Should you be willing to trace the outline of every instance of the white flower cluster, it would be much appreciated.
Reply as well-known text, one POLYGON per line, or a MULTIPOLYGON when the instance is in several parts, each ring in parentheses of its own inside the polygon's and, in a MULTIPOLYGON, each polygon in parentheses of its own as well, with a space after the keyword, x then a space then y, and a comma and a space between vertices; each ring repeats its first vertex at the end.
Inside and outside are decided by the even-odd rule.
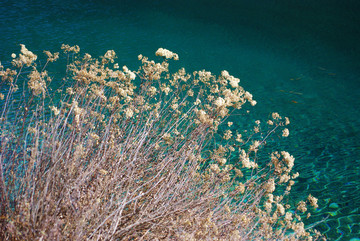
POLYGON ((80 47, 78 45, 72 46, 70 46, 66 44, 67 45, 63 44, 62 43, 61 49, 63 49, 65 53, 73 52, 75 53, 79 53, 80 51, 80 47))
POLYGON ((254 161, 250 161, 250 158, 247 156, 245 151, 243 150, 241 150, 240 159, 244 168, 253 169, 258 167, 258 163, 257 165, 254 161))
POLYGON ((289 135, 289 131, 286 127, 282 132, 282 136, 284 137, 288 137, 289 135))
POLYGON ((213 124, 214 120, 203 110, 199 110, 196 112, 200 122, 204 124, 211 125, 213 124))
POLYGON ((254 100, 253 101, 253 97, 252 94, 246 91, 244 97, 245 99, 249 101, 252 106, 254 106, 258 103, 254 100))
POLYGON ((55 116, 59 115, 60 114, 60 110, 57 110, 59 109, 54 106, 51 106, 50 108, 53 112, 55 116))
POLYGON ((136 74, 128 69, 127 66, 123 66, 123 71, 129 76, 130 80, 134 80, 136 78, 136 74))
POLYGON ((170 59, 179 60, 179 58, 177 54, 172 52, 168 50, 163 48, 159 48, 156 52, 156 56, 161 56, 167 59, 170 59))
POLYGON ((44 53, 48 56, 48 60, 49 62, 53 62, 57 60, 59 57, 59 52, 57 52, 53 54, 49 51, 44 51, 44 53))
POLYGON ((34 54, 26 48, 24 44, 20 44, 21 48, 21 54, 19 54, 19 58, 15 59, 16 58, 16 54, 13 53, 12 56, 14 58, 12 62, 14 66, 18 66, 19 67, 24 65, 29 66, 37 59, 37 55, 34 54))
POLYGON ((289 171, 293 168, 295 160, 295 158, 287 152, 286 151, 282 151, 281 153, 283 157, 283 159, 287 165, 289 170, 289 171))
POLYGON ((156 87, 152 86, 151 85, 148 89, 148 92, 150 96, 151 96, 155 95, 157 91, 156 87))
POLYGON ((222 97, 218 97, 214 102, 215 105, 220 108, 221 107, 225 106, 226 102, 225 101, 222 97))
POLYGON ((161 87, 161 91, 162 91, 166 94, 164 95, 168 95, 171 90, 169 86, 167 86, 164 84, 163 83, 161 87))
POLYGON ((213 79, 213 76, 211 72, 209 71, 202 70, 197 72, 199 77, 199 80, 203 82, 208 82, 212 77, 213 79))
POLYGON ((275 181, 272 177, 271 179, 269 179, 266 185, 266 190, 268 193, 272 193, 274 192, 276 188, 275 181))
POLYGON ((235 188, 235 190, 241 193, 242 195, 245 191, 245 185, 243 183, 239 183, 235 188))
POLYGON ((130 108, 126 108, 125 111, 126 118, 131 118, 132 117, 134 113, 132 109, 130 108))
POLYGON ((220 172, 220 169, 218 165, 216 164, 211 164, 210 167, 211 171, 212 171, 217 174, 220 172))
POLYGON ((310 205, 314 207, 314 208, 318 208, 318 204, 317 203, 318 199, 314 197, 310 194, 309 193, 308 199, 310 203, 310 205))
POLYGON ((115 58, 116 58, 116 54, 114 50, 109 50, 105 53, 104 58, 107 59, 112 63, 113 63, 115 58))
POLYGON ((221 73, 222 77, 223 77, 227 80, 228 80, 230 85, 232 86, 230 87, 236 88, 240 85, 238 85, 240 81, 240 79, 238 78, 236 78, 228 73, 228 71, 224 70, 221 73))
MULTIPOLYGON (((32 91, 32 93, 36 96, 42 94, 44 95, 46 91, 46 85, 45 78, 47 77, 47 73, 46 71, 42 72, 41 73, 36 70, 38 69, 34 69, 33 72, 32 70, 28 76, 29 77, 28 86, 32 91)), ((21 54, 20 55, 21 57, 21 54)))

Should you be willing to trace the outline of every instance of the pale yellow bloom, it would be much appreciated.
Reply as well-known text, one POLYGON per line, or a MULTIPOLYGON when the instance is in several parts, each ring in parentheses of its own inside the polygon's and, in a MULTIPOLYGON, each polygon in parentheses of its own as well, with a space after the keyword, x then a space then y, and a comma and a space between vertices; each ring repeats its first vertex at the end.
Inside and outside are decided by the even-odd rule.
POLYGON ((243 165, 243 167, 251 169, 257 168, 258 167, 258 163, 257 165, 254 161, 250 161, 250 160, 247 156, 246 158, 242 158, 241 160, 243 165))
POLYGON ((70 95, 76 94, 75 93, 75 91, 74 93, 73 88, 69 87, 66 89, 66 93, 70 95))
POLYGON ((239 183, 236 187, 235 189, 236 191, 241 193, 242 195, 245 191, 245 185, 243 183, 239 183))
POLYGON ((63 49, 65 53, 73 52, 76 53, 80 52, 80 47, 78 45, 72 46, 67 45, 63 44, 62 43, 61 49, 63 49))
POLYGON ((244 97, 246 100, 251 101, 253 97, 251 93, 250 95, 250 93, 246 91, 244 97))
POLYGON ((156 87, 152 86, 150 87, 149 87, 148 91, 150 95, 155 95, 157 91, 156 87))
POLYGON ((226 130, 224 134, 223 139, 228 140, 232 137, 232 131, 230 130, 226 130))
POLYGON ((287 152, 283 151, 281 153, 283 157, 283 159, 287 165, 290 171, 293 168, 295 160, 295 158, 287 152))
POLYGON ((218 97, 215 101, 214 103, 217 107, 221 107, 225 105, 225 101, 222 97, 218 97))
POLYGON ((296 179, 299 175, 298 171, 297 173, 293 174, 292 179, 296 179))
POLYGON ((281 204, 277 204, 277 211, 281 216, 285 214, 285 209, 283 205, 281 204))
POLYGON ((305 212, 307 211, 306 203, 304 201, 300 201, 298 204, 297 209, 298 210, 304 213, 305 212))
POLYGON ((314 197, 310 194, 309 193, 308 199, 310 203, 310 205, 314 207, 314 208, 318 208, 318 204, 317 203, 318 199, 314 197))
POLYGON ((258 140, 254 141, 252 145, 250 145, 249 150, 252 151, 256 152, 258 149, 258 148, 260 145, 261 144, 260 141, 256 141, 258 140))
POLYGON ((270 202, 265 202, 265 207, 266 211, 270 212, 272 208, 272 203, 270 202))
POLYGON ((49 51, 44 51, 44 53, 48 56, 48 60, 49 62, 53 62, 57 60, 59 57, 59 52, 57 52, 53 54, 49 51))
POLYGON ((289 135, 289 131, 286 127, 282 132, 282 136, 284 137, 288 137, 289 135))
POLYGON ((229 72, 225 70, 224 69, 221 73, 222 76, 227 79, 228 78, 230 77, 229 72))
POLYGON ((134 113, 132 109, 128 108, 126 108, 125 111, 126 118, 131 118, 132 117, 134 113))
POLYGON ((241 134, 237 134, 236 139, 237 142, 243 142, 242 135, 241 134))
POLYGON ((180 106, 176 103, 175 103, 171 105, 171 108, 174 110, 178 109, 178 106, 180 106))
POLYGON ((202 102, 201 101, 200 99, 196 99, 196 102, 195 100, 194 105, 198 105, 202 102))
POLYGON ((134 80, 136 78, 136 74, 128 69, 126 66, 123 66, 123 71, 128 75, 130 80, 134 80))
POLYGON ((290 123, 289 118, 287 117, 285 117, 285 125, 291 124, 290 123))
POLYGON ((21 49, 18 59, 14 59, 13 62, 16 66, 20 66, 19 67, 24 65, 29 66, 37 59, 37 55, 34 54, 25 47, 25 45, 21 44, 20 43, 21 49))
POLYGON ((267 201, 271 203, 275 202, 274 201, 274 197, 273 194, 269 193, 268 196, 268 200, 267 201))
POLYGON ((289 222, 292 221, 293 217, 292 218, 292 213, 290 212, 286 212, 286 214, 284 220, 289 222))
POLYGON ((275 113, 272 113, 272 117, 274 120, 279 119, 281 118, 279 114, 277 112, 273 112, 275 113))
POLYGON ((116 57, 115 51, 113 50, 109 50, 105 53, 104 58, 110 60, 110 62, 114 63, 112 62, 114 62, 114 58, 116 57))
POLYGON ((220 169, 218 165, 216 164, 211 164, 210 167, 211 171, 217 174, 220 172, 220 169))
POLYGON ((274 192, 276 187, 275 184, 275 182, 273 178, 272 178, 268 180, 266 187, 266 191, 270 193, 274 192))
POLYGON ((163 88, 162 87, 162 91, 166 94, 164 95, 168 95, 171 89, 167 86, 163 88))
POLYGON ((191 98, 194 94, 193 89, 192 91, 191 89, 187 91, 187 93, 191 98))
POLYGON ((55 117, 56 116, 60 114, 60 112, 56 107, 52 106, 50 108, 54 113, 55 117))
POLYGON ((37 95, 42 94, 44 95, 46 91, 46 84, 44 78, 46 74, 46 72, 40 73, 34 68, 28 76, 29 78, 28 85, 34 95, 39 96, 37 95))
POLYGON ((227 161, 226 158, 220 158, 218 161, 220 165, 222 165, 226 164, 227 161))
POLYGON ((173 58, 174 60, 178 60, 179 58, 177 54, 172 52, 168 50, 163 48, 159 48, 156 52, 155 55, 157 56, 161 56, 167 59, 169 59, 173 58))
POLYGON ((238 83, 239 85, 240 79, 236 78, 232 76, 230 76, 229 81, 229 85, 230 83, 231 87, 236 88, 239 86, 238 83))

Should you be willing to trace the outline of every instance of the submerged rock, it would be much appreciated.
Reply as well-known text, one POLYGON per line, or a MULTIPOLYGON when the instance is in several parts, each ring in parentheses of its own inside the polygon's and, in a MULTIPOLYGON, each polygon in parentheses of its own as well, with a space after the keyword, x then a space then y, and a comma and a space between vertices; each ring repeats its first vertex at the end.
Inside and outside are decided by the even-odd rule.
POLYGON ((329 208, 336 209, 340 208, 338 207, 340 206, 336 203, 331 203, 329 206, 329 208))

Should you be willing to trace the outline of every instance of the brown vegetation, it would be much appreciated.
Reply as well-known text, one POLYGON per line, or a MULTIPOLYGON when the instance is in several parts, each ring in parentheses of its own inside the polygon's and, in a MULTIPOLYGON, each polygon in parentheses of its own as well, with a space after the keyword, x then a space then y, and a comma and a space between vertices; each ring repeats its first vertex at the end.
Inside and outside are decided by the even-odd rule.
POLYGON ((217 77, 206 71, 197 71, 189 75, 183 68, 174 73, 168 73, 168 59, 178 60, 177 54, 165 49, 160 49, 155 53, 164 61, 156 63, 140 55, 141 67, 135 73, 124 66, 121 71, 115 61, 116 55, 114 51, 109 51, 99 59, 92 58, 89 54, 79 55, 79 46, 62 45, 63 49, 69 60, 65 77, 55 90, 50 90, 52 79, 46 69, 47 64, 56 60, 60 55, 44 51, 48 58, 44 67, 36 64, 37 57, 22 44, 20 56, 13 55, 12 68, 0 67, 2 108, 0 123, 1 127, 0 166, 1 203, 0 240, 249 240, 314 240, 320 237, 317 231, 304 227, 302 220, 306 215, 307 203, 317 208, 317 200, 310 195, 308 200, 300 202, 298 207, 291 207, 285 200, 298 174, 291 174, 295 159, 287 152, 273 152, 267 161, 257 159, 257 153, 265 145, 267 138, 278 131, 285 137, 290 134, 286 127, 290 120, 275 113, 264 126, 257 120, 252 130, 234 130, 233 125, 227 118, 235 113, 246 113, 242 108, 248 102, 252 105, 256 104, 251 94, 239 86, 239 80, 224 71, 217 77))

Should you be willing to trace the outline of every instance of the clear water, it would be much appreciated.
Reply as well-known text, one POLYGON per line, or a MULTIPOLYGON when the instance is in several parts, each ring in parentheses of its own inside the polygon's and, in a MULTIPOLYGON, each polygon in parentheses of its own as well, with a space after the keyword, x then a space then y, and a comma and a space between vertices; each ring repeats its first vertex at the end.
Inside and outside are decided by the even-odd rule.
POLYGON ((319 227, 327 236, 329 240, 348 240, 360 238, 360 31, 360 2, 353 0, 342 1, 338 0, 316 1, 305 0, 255 1, 238 0, 204 1, 155 0, 151 1, 122 0, 36 1, 10 1, 2 0, 0 4, 0 61, 9 60, 11 53, 20 51, 18 44, 22 43, 37 54, 44 50, 59 51, 61 43, 78 44, 85 51, 94 56, 103 55, 107 49, 114 49, 119 57, 119 64, 125 64, 131 69, 138 68, 137 55, 141 54, 152 57, 157 48, 162 47, 178 52, 181 65, 189 71, 203 69, 218 73, 224 69, 241 79, 241 84, 253 94, 258 103, 251 111, 252 118, 264 120, 273 110, 291 118, 290 137, 279 144, 278 148, 287 150, 297 158, 296 168, 302 174, 295 189, 297 195, 305 197, 309 192, 318 197, 321 206, 314 216, 314 220, 330 215, 329 219, 319 227))

